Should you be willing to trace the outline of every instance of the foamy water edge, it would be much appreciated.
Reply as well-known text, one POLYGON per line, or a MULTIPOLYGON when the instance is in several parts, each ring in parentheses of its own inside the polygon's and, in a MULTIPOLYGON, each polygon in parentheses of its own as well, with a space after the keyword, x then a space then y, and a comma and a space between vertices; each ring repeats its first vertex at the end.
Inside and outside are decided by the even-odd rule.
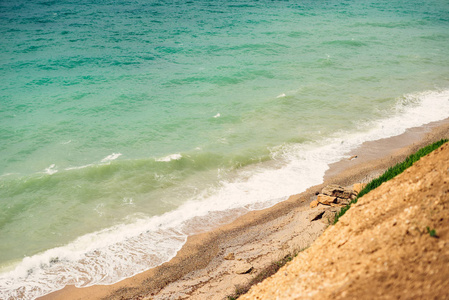
MULTIPOLYGON (((189 235, 199 231, 209 230, 218 224, 231 220, 249 211, 266 208, 286 199, 290 195, 302 192, 311 186, 320 184, 329 165, 342 159, 346 154, 364 142, 395 136, 403 133, 409 128, 420 126, 449 117, 449 90, 441 90, 410 94, 398 99, 396 108, 391 117, 368 124, 360 124, 360 128, 372 128, 368 131, 341 132, 333 137, 306 144, 288 144, 272 149, 272 159, 281 162, 281 167, 268 167, 263 164, 243 169, 234 181, 222 182, 220 188, 209 197, 206 192, 184 204, 175 210, 156 217, 140 219, 130 224, 120 225, 82 236, 65 246, 48 250, 40 254, 24 258, 13 270, 0 275, 0 294, 7 299, 32 299, 62 288, 67 285, 74 285, 78 287, 99 284, 111 284, 161 264, 173 258, 186 241, 189 235)), ((102 159, 103 163, 116 159, 122 154, 114 153, 102 159)), ((180 153, 160 159, 166 161, 179 159, 180 153)), ((55 171, 54 164, 47 171, 55 171)))

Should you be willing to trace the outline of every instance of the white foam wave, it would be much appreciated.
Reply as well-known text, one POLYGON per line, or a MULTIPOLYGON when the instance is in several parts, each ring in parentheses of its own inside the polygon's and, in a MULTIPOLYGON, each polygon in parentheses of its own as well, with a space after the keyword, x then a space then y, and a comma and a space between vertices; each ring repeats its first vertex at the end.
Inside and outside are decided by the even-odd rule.
POLYGON ((283 98, 287 96, 285 95, 287 94, 283 93, 279 95, 275 98, 283 98))
POLYGON ((93 164, 86 164, 88 165, 84 165, 75 167, 70 167, 64 169, 68 171, 71 170, 77 170, 86 168, 95 165, 93 164))
MULTIPOLYGON (((364 142, 401 134, 408 128, 419 126, 449 117, 449 90, 411 94, 400 98, 390 117, 367 124, 361 124, 357 131, 349 132, 341 132, 332 137, 315 141, 305 144, 288 144, 272 149, 272 156, 279 164, 275 167, 265 164, 251 165, 235 175, 235 179, 221 182, 219 188, 213 191, 205 191, 176 209, 161 216, 139 219, 131 224, 121 225, 83 236, 66 246, 49 250, 41 254, 26 258, 13 271, 0 275, 0 294, 5 297, 30 299, 61 288, 69 284, 77 286, 87 286, 95 284, 109 284, 156 266, 172 258, 185 242, 189 235, 208 229, 221 223, 228 222, 250 210, 265 208, 286 199, 289 195, 299 193, 314 185, 321 183, 328 166, 344 157, 349 152, 364 142), (359 128, 370 128, 361 132, 359 128)), ((181 158, 181 154, 173 154, 158 161, 168 161, 181 158)))
POLYGON ((161 162, 168 162, 174 160, 178 160, 182 158, 182 155, 178 153, 177 154, 173 154, 160 158, 156 159, 156 161, 161 162))
POLYGON ((7 173, 0 175, 0 177, 5 177, 18 174, 19 173, 7 173))
POLYGON ((122 155, 121 153, 112 153, 112 154, 107 156, 100 161, 103 163, 104 163, 112 161, 116 159, 122 155))
POLYGON ((0 276, 0 294, 7 299, 32 299, 72 284, 78 287, 87 286, 98 283, 111 284, 115 282, 120 278, 125 278, 142 271, 142 259, 146 260, 150 266, 156 266, 172 258, 185 242, 187 236, 174 230, 166 230, 160 226, 155 226, 158 219, 156 218, 151 220, 143 219, 131 225, 123 225, 114 227, 98 232, 83 236, 66 246, 52 249, 40 254, 25 258, 14 270, 0 276))
POLYGON ((59 171, 55 169, 57 167, 55 166, 57 165, 53 164, 51 165, 47 168, 45 169, 44 173, 51 175, 56 173, 59 171))
POLYGON ((214 118, 218 118, 222 115, 219 113, 218 113, 214 116, 214 118))
POLYGON ((349 134, 347 135, 357 143, 395 136, 403 133, 409 128, 418 127, 433 122, 445 119, 449 117, 449 90, 443 90, 439 91, 431 91, 409 94, 399 98, 394 109, 394 113, 390 117, 367 124, 371 129, 368 133, 364 133, 359 136, 356 134, 349 134))

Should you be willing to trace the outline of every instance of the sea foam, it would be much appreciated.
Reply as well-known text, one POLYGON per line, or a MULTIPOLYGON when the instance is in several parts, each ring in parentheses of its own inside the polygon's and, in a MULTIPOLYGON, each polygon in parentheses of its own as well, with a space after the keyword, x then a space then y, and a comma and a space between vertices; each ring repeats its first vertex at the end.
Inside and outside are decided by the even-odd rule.
POLYGON ((106 163, 117 159, 118 158, 123 154, 121 153, 112 153, 101 160, 102 163, 106 163))
POLYGON ((53 164, 51 165, 47 168, 45 169, 44 173, 51 175, 56 173, 59 171, 55 169, 57 167, 55 166, 57 165, 53 164))
POLYGON ((156 161, 161 162, 168 162, 174 160, 178 160, 182 158, 182 155, 178 153, 177 154, 173 154, 160 158, 156 159, 156 161))

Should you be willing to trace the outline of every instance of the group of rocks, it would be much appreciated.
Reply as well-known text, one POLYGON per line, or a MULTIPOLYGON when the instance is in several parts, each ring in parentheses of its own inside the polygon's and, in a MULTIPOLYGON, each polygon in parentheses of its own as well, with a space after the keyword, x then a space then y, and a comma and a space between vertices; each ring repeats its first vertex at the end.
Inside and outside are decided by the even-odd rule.
POLYGON ((314 208, 321 204, 321 205, 337 207, 342 207, 348 205, 351 201, 355 199, 357 195, 365 186, 365 184, 357 183, 350 188, 348 187, 343 187, 339 185, 333 184, 329 185, 322 189, 321 193, 318 192, 317 199, 310 203, 310 208, 314 208))
POLYGON ((351 201, 355 199, 360 192, 367 184, 357 183, 350 187, 343 187, 339 185, 333 184, 329 185, 322 189, 321 193, 317 193, 317 198, 310 203, 310 208, 318 207, 318 210, 313 212, 309 215, 309 220, 314 221, 320 219, 328 223, 333 223, 336 214, 340 211, 341 207, 348 205, 351 201))

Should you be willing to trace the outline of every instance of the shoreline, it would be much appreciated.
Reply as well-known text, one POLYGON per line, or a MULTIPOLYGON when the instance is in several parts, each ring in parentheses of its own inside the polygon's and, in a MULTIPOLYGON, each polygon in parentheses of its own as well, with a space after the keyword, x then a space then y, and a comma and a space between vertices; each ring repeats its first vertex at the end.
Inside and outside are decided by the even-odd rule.
POLYGON ((310 248, 300 254, 276 273, 259 285, 252 286, 250 291, 238 299, 411 299, 448 299, 449 270, 447 266, 449 261, 449 221, 447 212, 449 201, 448 187, 449 175, 449 145, 446 140, 442 143, 431 144, 412 154, 409 160, 404 161, 382 175, 383 179, 375 184, 376 188, 359 198, 334 226, 329 227, 313 244, 310 248))
POLYGON ((38 299, 124 299, 135 297, 139 299, 198 298, 222 299, 234 292, 237 284, 248 282, 264 266, 292 252, 308 246, 317 238, 326 227, 325 223, 308 221, 307 215, 317 209, 310 209, 309 204, 317 192, 327 185, 333 183, 345 186, 358 182, 366 182, 376 177, 389 167, 399 162, 418 149, 432 142, 449 136, 449 118, 410 129, 398 136, 364 143, 348 155, 358 157, 351 160, 346 159, 330 165, 322 184, 308 188, 305 192, 291 196, 286 200, 269 208, 257 211, 252 211, 238 218, 229 224, 221 226, 211 231, 191 236, 173 259, 159 266, 112 285, 99 285, 83 288, 69 286, 38 299), (252 270, 247 274, 236 274, 235 269, 243 264, 251 264, 252 270), (231 252, 234 259, 226 259, 231 252))

